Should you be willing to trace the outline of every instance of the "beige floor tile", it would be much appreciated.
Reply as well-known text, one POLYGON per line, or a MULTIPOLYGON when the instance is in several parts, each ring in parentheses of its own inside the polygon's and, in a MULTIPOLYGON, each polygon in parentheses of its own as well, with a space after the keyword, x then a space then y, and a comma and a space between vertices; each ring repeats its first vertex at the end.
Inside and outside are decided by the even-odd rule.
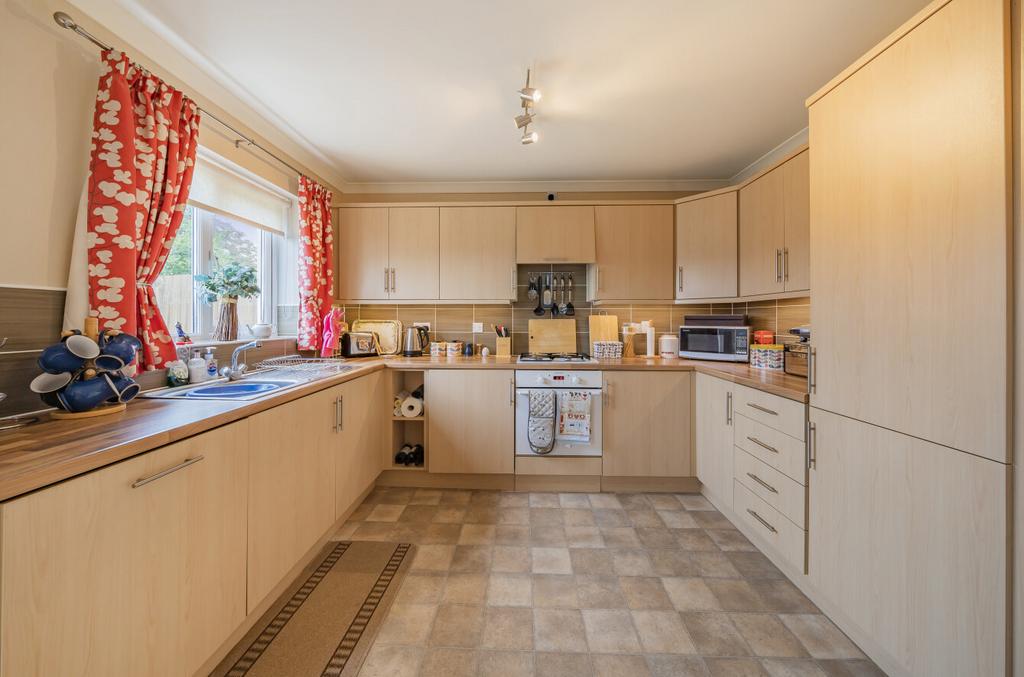
POLYGON ((530 542, 532 546, 551 547, 566 547, 567 545, 564 529, 561 525, 531 525, 530 530, 530 542))
POLYGON ((625 610, 587 609, 582 611, 587 643, 593 653, 636 653, 640 651, 640 644, 633 625, 630 613, 625 610))
POLYGON ((626 600, 620 586, 618 577, 608 576, 576 575, 577 593, 581 608, 627 608, 626 600))
POLYGON ((532 547, 531 551, 532 561, 532 573, 537 574, 572 574, 573 572, 568 548, 560 547, 532 547))
POLYGON ((850 660, 821 660, 817 662, 822 671, 829 677, 886 677, 884 672, 869 660, 865 659, 852 659, 850 660))
POLYGON ((662 585, 661 580, 657 577, 620 577, 619 582, 629 609, 670 609, 674 608, 662 585))
POLYGON ((569 548, 573 570, 576 574, 593 575, 614 575, 611 552, 603 548, 569 548))
POLYGON ((498 509, 498 524, 530 525, 530 509, 523 507, 502 507, 498 509))
POLYGON ((647 655, 646 660, 652 677, 710 677, 703 659, 693 656, 671 655, 647 655))
POLYGON ((591 505, 588 497, 586 494, 578 493, 563 493, 558 495, 560 508, 590 509, 591 505))
POLYGON ((627 514, 632 526, 639 528, 661 528, 666 526, 656 511, 648 507, 641 509, 631 509, 627 510, 627 514))
POLYGON ((533 648, 533 611, 528 608, 504 607, 488 607, 485 612, 484 626, 481 643, 482 647, 492 649, 525 650, 530 652, 533 648))
POLYGON ((359 524, 353 536, 353 540, 374 541, 395 541, 397 536, 396 529, 397 523, 393 522, 364 522, 359 524))
POLYGON ((564 525, 569 526, 596 526, 593 511, 589 509, 569 508, 562 509, 564 525))
POLYGON ((479 644, 483 625, 483 607, 479 606, 445 604, 438 607, 432 630, 429 639, 429 645, 435 646, 476 648, 479 644))
POLYGON ((652 493, 647 495, 648 503, 656 510, 663 510, 676 511, 681 510, 683 506, 675 495, 667 494, 656 494, 652 493))
POLYGON ((706 658, 705 662, 712 677, 766 677, 766 673, 763 669, 759 661, 755 659, 739 658, 706 658))
POLYGON ((395 599, 395 603, 409 604, 413 603, 428 604, 436 604, 440 602, 445 587, 446 579, 445 574, 409 573, 402 582, 401 587, 395 599))
POLYGON ((478 677, 532 677, 534 673, 534 658, 533 653, 508 651, 481 651, 478 655, 477 671, 478 677))
POLYGON ((527 545, 530 541, 530 528, 525 525, 497 525, 495 529, 495 544, 506 545, 527 545))
POLYGON ((699 552, 700 551, 712 551, 717 552, 719 549, 712 539, 701 529, 682 529, 673 531, 680 548, 689 551, 699 552))
POLYGON ((497 524, 499 520, 499 516, 500 508, 488 505, 476 505, 470 504, 467 508, 464 518, 465 524, 497 524))
POLYGON ((649 494, 645 493, 619 493, 615 495, 619 500, 621 506, 627 510, 647 510, 651 509, 651 505, 648 499, 649 494))
POLYGON ((696 649, 686 630, 678 613, 673 611, 643 610, 635 610, 631 612, 644 652, 651 653, 694 654, 696 649))
POLYGON ((818 613, 817 607, 794 585, 787 580, 780 579, 778 580, 749 580, 751 587, 758 592, 764 602, 767 609, 777 613, 818 613))
POLYGON ((615 494, 607 493, 600 493, 598 494, 588 494, 588 498, 592 507, 596 509, 608 508, 611 509, 621 509, 622 506, 615 494))
POLYGON ((506 507, 529 507, 529 493, 503 492, 500 497, 499 502, 499 506, 506 507))
POLYGON ((674 607, 680 611, 714 611, 721 610, 721 605, 703 578, 692 577, 688 578, 676 577, 662 577, 662 584, 674 607))
POLYGON ((485 602, 489 578, 488 574, 453 573, 448 576, 442 598, 443 603, 451 604, 480 605, 485 602))
POLYGON ((455 523, 433 523, 425 526, 416 525, 417 531, 420 535, 418 540, 419 544, 436 544, 453 545, 457 543, 461 532, 461 524, 455 523))
POLYGON ((708 552, 700 551, 698 552, 691 552, 691 559, 697 567, 701 576, 715 578, 741 578, 740 574, 725 555, 720 552, 708 552))
POLYGON ((714 507, 706 498, 699 494, 681 494, 676 496, 677 499, 687 511, 695 511, 714 510, 714 507))
POLYGON ((491 546, 471 545, 457 545, 450 566, 450 572, 471 573, 482 573, 490 571, 492 551, 491 546))
POLYGON ((635 529, 631 527, 612 527, 608 528, 600 528, 607 548, 638 548, 642 546, 635 529))
POLYGON ((657 528, 637 527, 636 532, 643 546, 648 549, 661 549, 676 548, 678 545, 674 533, 668 529, 663 527, 657 528))
POLYGON ((736 528, 722 514, 716 511, 693 511, 689 513, 700 527, 706 529, 725 529, 736 528))
POLYGON ((590 655, 585 653, 536 653, 535 658, 535 677, 593 677, 593 668, 590 655))
POLYGON ((464 506, 470 503, 472 492, 460 490, 443 490, 440 501, 440 505, 457 505, 464 506))
POLYGON ((498 573, 527 573, 531 570, 532 562, 529 548, 522 546, 494 546, 492 554, 491 571, 498 573))
POLYGON ((742 533, 735 529, 708 529, 705 531, 722 551, 742 551, 753 552, 757 550, 742 533))
POLYGON ((739 633, 732 624, 727 614, 721 613, 695 612, 682 612, 683 622, 699 654, 707 656, 750 656, 750 651, 739 633))
POLYGON ((491 574, 488 584, 486 602, 488 606, 507 606, 530 607, 532 603, 532 581, 530 576, 525 574, 491 574))
POLYGON ((579 603, 575 579, 572 575, 545 575, 533 575, 533 607, 538 608, 579 608, 579 603))
POLYGON ((425 656, 420 671, 420 677, 476 677, 477 655, 475 651, 464 649, 442 648, 433 648, 425 656))
POLYGON ((497 507, 500 501, 501 496, 503 492, 487 490, 474 490, 471 495, 470 504, 475 505, 493 507, 497 507))
POLYGON ((529 506, 532 508, 558 508, 561 506, 560 502, 560 498, 558 494, 548 493, 531 493, 529 496, 529 506))
POLYGON ((537 651, 556 652, 588 652, 588 646, 581 613, 577 610, 553 609, 534 609, 534 646, 537 651))
POLYGON ((766 556, 759 552, 732 551, 725 553, 727 557, 744 578, 751 579, 783 579, 784 575, 766 556))
POLYGON ((424 648, 409 646, 385 645, 375 642, 359 672, 360 677, 415 677, 418 673, 425 652, 424 648))
POLYGON ((564 529, 567 543, 569 547, 576 548, 603 548, 605 544, 603 537, 600 531, 597 527, 589 526, 565 526, 564 529))
POLYGON ((413 505, 411 504, 406 506, 399 517, 399 522, 408 523, 431 523, 433 519, 438 511, 438 506, 428 505, 413 505))
POLYGON ((739 613, 731 615, 731 620, 755 655, 764 657, 795 658, 808 657, 807 652, 802 645, 776 616, 769 614, 747 614, 739 613))
POLYGON ((415 557, 410 568, 415 571, 446 571, 449 569, 455 549, 454 545, 419 545, 417 549, 415 557))
MULTIPOLYGON (((830 677, 819 665, 816 661, 808 659, 767 658, 761 661, 763 669, 771 677, 830 677)), ((885 677, 884 673, 878 672, 870 673, 872 677, 885 677)), ((869 677, 869 673, 865 673, 856 677, 869 677)), ((854 677, 843 672, 841 677, 854 677)))
POLYGON ((706 583, 718 599, 722 609, 729 611, 747 612, 766 611, 765 605, 762 599, 746 580, 738 579, 727 579, 707 578, 706 583))
POLYGON ((432 625, 437 609, 434 604, 400 604, 396 602, 391 606, 376 638, 376 642, 386 644, 421 645, 425 644, 430 634, 432 625))
POLYGON ((422 489, 416 489, 409 501, 409 505, 439 505, 442 494, 442 490, 420 488, 422 489))
POLYGON ((494 543, 495 539, 496 529, 494 525, 486 524, 463 524, 458 541, 459 545, 490 545, 494 543))
POLYGON ((461 524, 464 520, 466 511, 466 507, 462 506, 438 506, 438 509, 433 518, 433 523, 448 523, 461 524))
POLYGON ((598 654, 592 656, 595 677, 646 677, 650 674, 647 666, 642 656, 630 655, 598 654))
POLYGON ((686 551, 671 549, 648 550, 655 574, 659 576, 668 576, 689 577, 697 575, 697 569, 686 551))
POLYGON ((365 521, 372 522, 396 522, 406 507, 405 505, 377 504, 367 517, 365 521))
POLYGON ((811 656, 821 659, 848 659, 864 657, 858 648, 827 618, 823 615, 817 614, 801 614, 791 615, 787 614, 778 616, 789 630, 799 639, 811 656))
POLYGON ((660 518, 666 527, 674 529, 691 529, 698 528, 698 524, 691 513, 677 509, 675 510, 658 510, 657 512, 660 518))
POLYGON ((652 576, 654 573, 650 558, 646 551, 641 549, 618 549, 612 551, 613 569, 616 575, 621 576, 652 576))
POLYGON ((348 521, 332 536, 332 540, 348 540, 352 539, 359 525, 359 522, 348 521))
POLYGON ((604 528, 625 527, 629 527, 633 525, 624 509, 594 508, 593 513, 597 526, 604 528))
POLYGON ((563 523, 563 509, 556 507, 535 507, 531 506, 529 509, 529 522, 531 526, 561 526, 563 523))

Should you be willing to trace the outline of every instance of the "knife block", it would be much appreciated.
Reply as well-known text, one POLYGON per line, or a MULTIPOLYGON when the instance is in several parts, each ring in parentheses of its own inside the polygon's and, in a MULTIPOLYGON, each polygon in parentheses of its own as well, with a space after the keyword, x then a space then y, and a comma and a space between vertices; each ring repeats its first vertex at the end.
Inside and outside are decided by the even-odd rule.
POLYGON ((512 338, 510 337, 496 337, 496 345, 495 356, 511 356, 512 338))

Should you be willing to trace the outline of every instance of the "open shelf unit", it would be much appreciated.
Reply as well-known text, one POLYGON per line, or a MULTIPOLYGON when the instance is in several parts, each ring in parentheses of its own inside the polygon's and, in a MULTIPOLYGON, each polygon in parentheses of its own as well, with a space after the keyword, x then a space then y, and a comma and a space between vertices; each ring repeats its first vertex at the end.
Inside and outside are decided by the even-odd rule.
MULTIPOLYGON (((428 414, 426 403, 427 398, 424 392, 424 410, 422 415, 415 417, 389 416, 391 423, 388 431, 389 439, 385 447, 384 465, 385 469, 416 471, 425 471, 429 459, 426 421, 428 414), (411 445, 422 444, 424 451, 424 462, 422 466, 407 466, 395 463, 394 457, 405 444, 411 445)), ((423 385, 426 372, 422 370, 393 370, 390 374, 390 392, 387 402, 389 406, 394 396, 403 391, 411 392, 423 385)))

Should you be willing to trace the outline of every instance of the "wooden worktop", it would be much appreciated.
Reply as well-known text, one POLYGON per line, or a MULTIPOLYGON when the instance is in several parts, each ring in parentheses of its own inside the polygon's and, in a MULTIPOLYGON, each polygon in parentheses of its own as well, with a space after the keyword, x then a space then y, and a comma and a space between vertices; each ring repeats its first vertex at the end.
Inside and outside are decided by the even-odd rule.
POLYGON ((690 371, 709 374, 801 402, 806 401, 806 379, 777 372, 763 372, 744 365, 641 357, 582 364, 517 364, 514 357, 403 358, 405 357, 350 360, 356 368, 343 374, 323 379, 254 401, 202 401, 138 398, 122 413, 78 420, 56 420, 43 413, 40 422, 17 430, 0 432, 0 501, 8 500, 133 456, 244 418, 265 410, 382 369, 548 369, 690 371))

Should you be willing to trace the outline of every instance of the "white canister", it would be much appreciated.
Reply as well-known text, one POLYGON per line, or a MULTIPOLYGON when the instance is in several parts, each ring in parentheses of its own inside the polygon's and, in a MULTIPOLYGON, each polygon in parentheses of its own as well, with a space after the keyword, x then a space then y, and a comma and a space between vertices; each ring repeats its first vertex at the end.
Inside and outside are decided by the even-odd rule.
POLYGON ((662 334, 659 338, 659 353, 662 358, 671 359, 679 357, 679 337, 673 334, 662 334))

